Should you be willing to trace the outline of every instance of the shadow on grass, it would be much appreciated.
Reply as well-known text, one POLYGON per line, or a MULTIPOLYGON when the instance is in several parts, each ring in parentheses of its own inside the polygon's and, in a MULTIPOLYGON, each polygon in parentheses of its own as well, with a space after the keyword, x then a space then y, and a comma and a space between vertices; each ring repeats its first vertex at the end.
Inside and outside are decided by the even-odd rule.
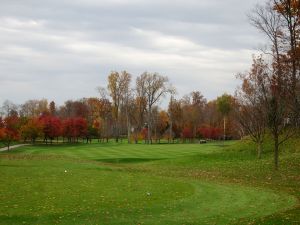
POLYGON ((164 158, 109 158, 107 159, 98 159, 95 161, 110 163, 136 163, 147 162, 161 160, 166 159, 164 158))
POLYGON ((12 165, 7 164, 3 164, 1 165, 0 166, 1 167, 14 167, 18 168, 23 167, 38 167, 34 165, 19 165, 13 164, 15 165, 10 164, 12 165))

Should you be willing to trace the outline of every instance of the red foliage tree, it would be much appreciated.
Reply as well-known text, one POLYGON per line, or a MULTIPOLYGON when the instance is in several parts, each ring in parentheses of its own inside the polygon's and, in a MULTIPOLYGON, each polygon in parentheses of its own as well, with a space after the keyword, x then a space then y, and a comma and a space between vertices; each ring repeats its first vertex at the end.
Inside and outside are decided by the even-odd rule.
POLYGON ((17 115, 7 116, 4 120, 1 119, 0 129, 1 129, 0 133, 1 139, 6 145, 8 150, 10 149, 11 142, 19 139, 19 118, 17 115))
POLYGON ((63 136, 66 137, 67 137, 68 141, 71 142, 77 140, 78 142, 78 138, 81 137, 83 138, 87 136, 88 130, 87 122, 84 118, 80 117, 76 117, 78 118, 70 118, 63 121, 63 136))
POLYGON ((48 139, 50 139, 51 145, 54 138, 58 138, 61 134, 61 122, 59 118, 54 116, 48 115, 44 115, 40 117, 40 120, 43 126, 44 140, 46 143, 47 145, 48 139))
POLYGON ((220 128, 215 127, 213 128, 212 129, 211 138, 215 140, 220 139, 222 131, 220 128))
POLYGON ((0 128, 0 140, 4 140, 3 139, 5 135, 5 133, 4 128, 0 128))
POLYGON ((62 134, 64 138, 65 136, 68 140, 68 142, 71 142, 71 140, 73 136, 73 120, 71 119, 65 119, 62 124, 62 134))
POLYGON ((88 132, 87 133, 88 129, 86 128, 88 128, 86 119, 85 119, 81 117, 77 117, 79 118, 75 118, 75 130, 77 134, 77 137, 82 137, 82 138, 86 137, 88 132))
POLYGON ((1 116, 0 119, 0 139, 1 141, 4 136, 4 122, 1 116))
POLYGON ((221 129, 216 127, 207 126, 203 126, 197 129, 197 133, 202 137, 206 139, 211 139, 215 140, 220 138, 221 134, 221 129))
POLYGON ((190 141, 193 137, 193 133, 191 129, 192 128, 186 127, 184 127, 182 131, 182 137, 184 142, 186 139, 190 139, 190 141))

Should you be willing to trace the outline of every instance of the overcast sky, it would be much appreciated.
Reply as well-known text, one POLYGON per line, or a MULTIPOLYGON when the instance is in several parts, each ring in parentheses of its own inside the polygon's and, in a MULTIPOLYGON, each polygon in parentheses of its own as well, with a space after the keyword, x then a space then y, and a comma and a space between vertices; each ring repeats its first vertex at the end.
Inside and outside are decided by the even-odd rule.
POLYGON ((199 90, 208 99, 212 99, 225 92, 233 93, 236 86, 235 74, 247 70, 251 64, 251 58, 259 45, 263 43, 262 36, 249 24, 246 13, 250 11, 259 0, 171 0, 28 0, 0 0, 0 104, 7 99, 19 104, 29 99, 37 99, 46 98, 50 101, 53 100, 60 104, 69 99, 75 99, 98 96, 96 86, 107 86, 107 77, 111 70, 126 70, 132 74, 134 79, 144 71, 155 72, 168 76, 178 93, 178 98, 194 90, 199 90))

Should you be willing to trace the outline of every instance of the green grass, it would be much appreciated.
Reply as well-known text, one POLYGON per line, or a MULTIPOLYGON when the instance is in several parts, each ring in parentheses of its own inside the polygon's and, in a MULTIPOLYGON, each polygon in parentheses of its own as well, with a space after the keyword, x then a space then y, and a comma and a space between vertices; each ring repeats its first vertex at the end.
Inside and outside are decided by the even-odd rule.
POLYGON ((257 160, 251 143, 245 142, 228 142, 224 148, 220 143, 198 144, 161 144, 149 145, 139 144, 135 145, 110 143, 98 144, 68 144, 25 146, 10 152, 1 152, 0 157, 0 224, 151 224, 246 224, 250 223, 259 224, 300 224, 300 210, 299 206, 300 192, 300 152, 296 149, 290 152, 282 152, 279 172, 273 170, 272 155, 269 151, 263 155, 262 160, 257 160))

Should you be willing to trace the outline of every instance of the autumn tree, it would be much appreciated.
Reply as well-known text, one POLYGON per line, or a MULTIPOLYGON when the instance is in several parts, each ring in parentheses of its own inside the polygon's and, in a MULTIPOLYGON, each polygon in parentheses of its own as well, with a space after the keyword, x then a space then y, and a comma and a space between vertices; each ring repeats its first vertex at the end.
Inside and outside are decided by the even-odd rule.
POLYGON ((169 126, 169 118, 167 112, 158 108, 158 106, 154 106, 152 110, 152 120, 153 132, 153 136, 155 140, 156 143, 160 143, 161 137, 162 139, 169 126))
POLYGON ((213 127, 206 125, 204 125, 200 127, 197 129, 197 131, 200 137, 206 139, 218 140, 221 134, 221 129, 217 127, 213 127))
POLYGON ((41 136, 42 136, 43 130, 43 125, 39 119, 37 118, 30 118, 25 124, 20 127, 20 133, 24 140, 25 141, 26 139, 30 139, 32 143, 35 143, 36 139, 41 136))
POLYGON ((58 117, 47 115, 42 115, 40 118, 41 123, 43 127, 43 130, 44 140, 47 145, 49 139, 51 144, 52 144, 52 141, 56 138, 58 138, 61 134, 61 121, 58 117))
POLYGON ((133 122, 132 119, 132 109, 133 109, 132 105, 134 102, 133 90, 128 87, 128 89, 124 92, 124 96, 122 98, 122 103, 120 109, 120 113, 121 117, 120 118, 120 122, 122 133, 123 134, 127 133, 127 142, 130 143, 131 143, 131 130, 133 127, 134 120, 133 122))
POLYGON ((92 124, 95 120, 99 120, 100 118, 100 100, 97 98, 86 98, 84 99, 86 106, 87 104, 88 110, 88 117, 86 118, 89 124, 92 124))
POLYGON ((173 95, 171 95, 169 103, 168 110, 169 126, 169 132, 168 136, 167 140, 168 138, 168 142, 169 144, 172 139, 173 141, 173 120, 172 118, 173 114, 172 110, 169 109, 172 109, 173 105, 173 95))
POLYGON ((193 137, 192 129, 190 127, 186 126, 182 129, 182 138, 183 142, 186 142, 187 139, 191 141, 193 137))
POLYGON ((15 141, 19 140, 20 135, 19 134, 19 117, 15 115, 11 115, 13 116, 8 116, 4 118, 1 125, 2 127, 1 132, 2 140, 5 144, 7 147, 8 152, 10 150, 10 146, 13 141, 15 141))
POLYGON ((267 120, 264 91, 265 90, 261 89, 265 87, 263 83, 267 82, 268 76, 267 72, 268 68, 261 57, 253 59, 252 67, 250 72, 238 75, 237 77, 242 80, 242 85, 237 89, 235 97, 237 101, 238 106, 235 111, 236 111, 236 117, 245 133, 250 136, 250 137, 256 145, 258 158, 261 158, 262 150, 262 145, 264 141, 265 131, 266 133, 267 120))
POLYGON ((217 102, 216 100, 212 100, 208 102, 207 103, 205 107, 203 115, 204 115, 204 124, 213 127, 218 127, 220 124, 220 120, 221 122, 223 118, 222 117, 218 111, 217 102))
POLYGON ((5 134, 4 126, 4 122, 1 116, 0 119, 0 140, 2 140, 4 138, 5 134))
POLYGON ((24 117, 29 117, 27 118, 39 116, 37 111, 38 105, 38 100, 28 100, 23 104, 21 106, 20 114, 24 117))
POLYGON ((32 100, 27 100, 23 105, 22 103, 20 112, 21 116, 30 118, 33 117, 38 117, 44 114, 48 114, 49 112, 48 105, 48 101, 45 99, 38 100, 34 99, 32 100))
POLYGON ((102 126, 103 126, 100 120, 94 120, 91 126, 90 124, 88 128, 89 135, 98 139, 98 142, 100 142, 100 139, 102 134, 101 130, 102 132, 102 126))
POLYGON ((13 115, 11 114, 16 114, 14 113, 18 111, 18 105, 14 104, 12 101, 6 100, 5 100, 2 105, 1 109, 1 113, 4 117, 8 117, 13 115))
POLYGON ((67 141, 70 142, 75 141, 74 136, 74 127, 73 123, 74 123, 73 119, 69 118, 62 121, 62 130, 61 128, 62 132, 63 140, 64 142, 64 138, 67 138, 67 141))
MULTIPOLYGON (((300 58, 300 4, 299 0, 273 0, 273 6, 277 14, 279 14, 281 19, 282 25, 282 37, 285 43, 287 43, 285 47, 286 55, 287 60, 286 61, 289 66, 289 70, 290 74, 288 81, 288 85, 290 86, 289 91, 289 97, 293 99, 293 109, 295 113, 299 116, 299 95, 297 95, 297 85, 299 84, 300 58)), ((286 77, 289 74, 285 74, 286 77)))
POLYGON ((157 133, 158 142, 160 143, 160 140, 163 136, 167 130, 170 126, 169 121, 170 121, 168 113, 165 111, 163 110, 159 112, 158 115, 156 123, 156 127, 157 133))
POLYGON ((152 143, 152 109, 154 105, 155 104, 164 96, 168 93, 173 93, 174 89, 169 85, 168 78, 157 73, 152 73, 144 72, 143 74, 138 77, 137 78, 137 83, 144 92, 146 101, 147 103, 147 119, 148 135, 147 144, 152 143))
POLYGON ((55 116, 56 114, 56 106, 54 101, 51 101, 49 105, 49 109, 50 115, 55 116))
POLYGON ((89 138, 88 133, 88 125, 86 119, 85 119, 81 117, 77 117, 75 118, 71 118, 65 119, 62 123, 62 132, 63 136, 67 138, 68 142, 78 142, 78 139, 81 138, 83 139, 86 138, 88 143, 89 138))
POLYGON ((271 62, 268 66, 268 70, 266 82, 262 83, 262 88, 265 98, 265 107, 267 111, 268 127, 273 137, 274 145, 274 161, 275 169, 278 169, 279 159, 279 147, 287 140, 295 134, 299 123, 299 97, 297 93, 299 78, 299 59, 297 51, 299 47, 299 1, 289 0, 274 0, 264 5, 257 6, 250 18, 253 25, 265 34, 269 39, 271 46, 267 56, 271 62))
POLYGON ((183 124, 183 110, 181 101, 171 98, 171 100, 169 103, 168 107, 168 111, 170 122, 170 130, 169 139, 171 140, 175 138, 180 138, 182 128, 183 124))
POLYGON ((116 142, 118 142, 120 133, 119 126, 120 126, 119 122, 121 105, 125 103, 128 96, 129 88, 131 79, 131 75, 127 72, 123 71, 120 73, 113 71, 108 77, 108 87, 109 93, 112 99, 112 113, 114 121, 114 135, 116 139, 116 142))
POLYGON ((185 126, 188 126, 192 130, 193 138, 196 137, 197 128, 204 122, 204 111, 207 101, 199 91, 194 91, 189 94, 190 95, 186 95, 181 99, 183 110, 183 118, 185 126))
POLYGON ((113 122, 111 121, 113 120, 112 115, 112 105, 110 101, 106 98, 103 98, 99 99, 99 101, 100 105, 99 106, 99 112, 102 123, 103 124, 102 127, 103 139, 105 135, 106 141, 107 143, 111 134, 111 130, 110 129, 112 125, 113 122))
POLYGON ((87 120, 81 117, 78 117, 74 119, 74 120, 75 129, 74 129, 76 136, 75 134, 75 138, 77 139, 78 142, 78 138, 82 138, 82 139, 86 138, 88 142, 88 127, 87 120))
POLYGON ((226 138, 226 119, 228 115, 232 108, 231 106, 232 102, 232 96, 231 96, 227 94, 223 94, 223 95, 217 98, 217 105, 218 111, 222 114, 223 118, 223 138, 224 142, 226 138))
POLYGON ((85 101, 85 99, 80 99, 82 100, 78 100, 74 101, 70 100, 66 101, 64 105, 60 107, 60 108, 57 114, 58 114, 59 117, 65 119, 65 118, 78 117, 82 117, 87 119, 89 115, 89 108, 85 101))
POLYGON ((146 79, 142 79, 138 78, 136 79, 135 90, 134 104, 135 110, 134 108, 133 118, 136 124, 135 129, 134 127, 135 137, 135 141, 137 144, 137 135, 144 127, 146 119, 147 107, 146 87, 146 79))

